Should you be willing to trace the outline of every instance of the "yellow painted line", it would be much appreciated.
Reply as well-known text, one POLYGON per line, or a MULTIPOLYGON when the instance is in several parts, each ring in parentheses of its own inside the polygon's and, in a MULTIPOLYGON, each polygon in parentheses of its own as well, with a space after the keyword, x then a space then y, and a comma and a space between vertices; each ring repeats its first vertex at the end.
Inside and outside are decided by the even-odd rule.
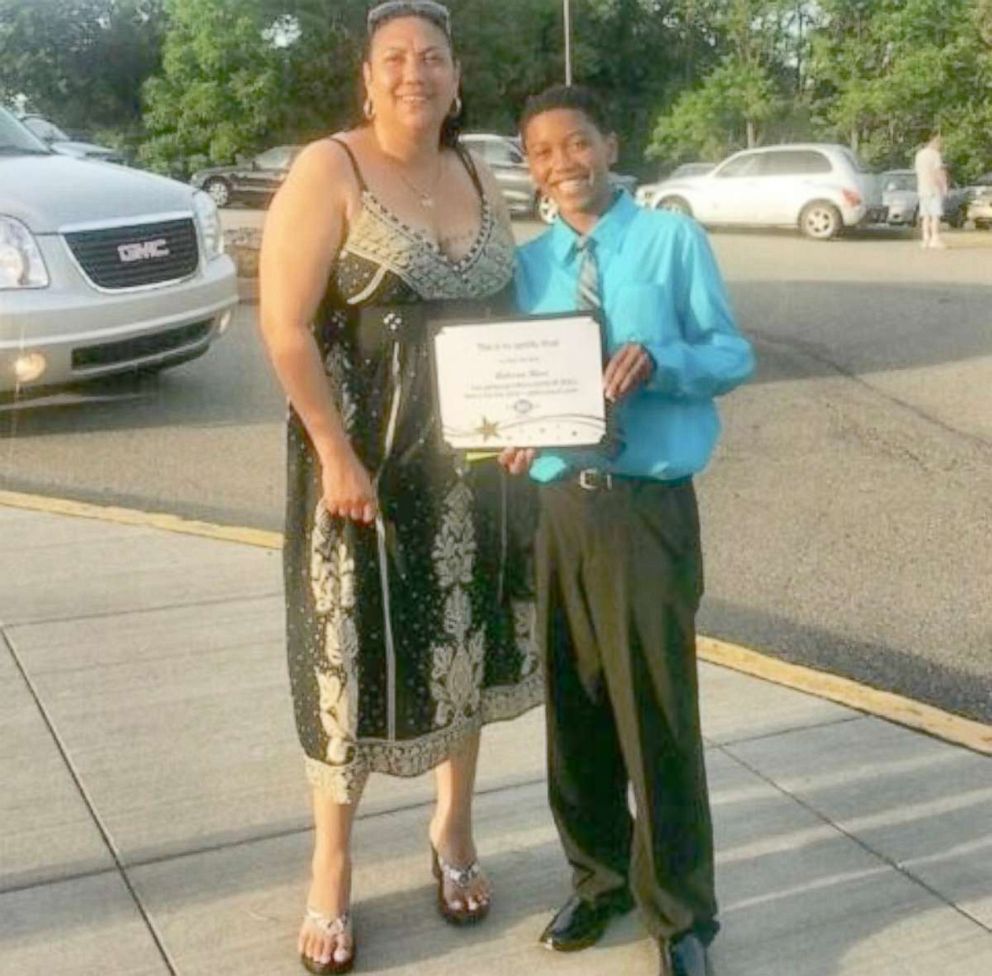
MULTIPOLYGON (((749 648, 700 635, 697 642, 698 655, 702 660, 849 707, 937 737, 987 755, 992 755, 992 726, 960 717, 925 704, 818 670, 785 662, 749 648)), ((153 513, 113 506, 104 506, 30 494, 0 491, 0 506, 160 530, 270 549, 282 549, 282 537, 279 533, 185 519, 165 513, 153 513)))
POLYGON ((992 755, 992 726, 955 715, 918 701, 866 686, 852 680, 807 667, 788 663, 747 648, 701 635, 697 640, 697 651, 700 659, 850 707, 987 755, 992 755))
POLYGON ((0 491, 0 506, 44 513, 99 520, 116 524, 148 528, 271 549, 282 549, 282 534, 243 527, 221 525, 195 520, 185 519, 171 514, 149 512, 113 506, 106 506, 16 492, 0 491))

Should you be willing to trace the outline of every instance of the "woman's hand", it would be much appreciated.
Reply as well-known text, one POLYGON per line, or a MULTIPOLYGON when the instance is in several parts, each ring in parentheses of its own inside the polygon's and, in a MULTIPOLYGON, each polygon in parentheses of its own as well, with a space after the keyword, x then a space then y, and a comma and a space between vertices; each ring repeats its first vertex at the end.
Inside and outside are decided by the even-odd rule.
POLYGON ((532 448, 518 448, 511 447, 503 449, 498 458, 499 463, 511 474, 518 475, 526 473, 535 459, 537 452, 532 448))
POLYGON ((368 473, 350 446, 330 456, 321 458, 323 499, 326 511, 332 516, 346 518, 365 524, 373 523, 379 509, 373 486, 368 473))

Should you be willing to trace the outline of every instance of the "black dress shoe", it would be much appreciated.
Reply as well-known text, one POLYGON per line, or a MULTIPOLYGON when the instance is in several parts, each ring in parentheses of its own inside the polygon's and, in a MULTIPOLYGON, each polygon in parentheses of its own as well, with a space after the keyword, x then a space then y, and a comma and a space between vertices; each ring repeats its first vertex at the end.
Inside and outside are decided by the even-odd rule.
POLYGON ((585 900, 574 894, 555 915, 540 937, 541 944, 556 951, 576 951, 592 945, 602 937, 611 918, 629 912, 633 906, 633 900, 628 890, 625 888, 608 893, 591 900, 585 900))
POLYGON ((667 943, 661 943, 661 966, 658 976, 709 976, 710 972, 706 948, 698 935, 690 931, 679 936, 667 943))

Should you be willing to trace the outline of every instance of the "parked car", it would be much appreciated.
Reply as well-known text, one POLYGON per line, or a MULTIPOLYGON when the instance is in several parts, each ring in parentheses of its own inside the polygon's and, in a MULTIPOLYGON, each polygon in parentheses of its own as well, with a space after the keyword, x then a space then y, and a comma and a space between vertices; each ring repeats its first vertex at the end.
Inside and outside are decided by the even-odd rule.
MULTIPOLYGON (((887 209, 886 221, 891 225, 915 225, 919 217, 919 199, 916 174, 913 169, 889 170, 882 174, 883 202, 887 209)), ((970 192, 957 186, 951 182, 947 194, 944 199, 942 219, 954 227, 961 227, 966 219, 970 192)))
POLYGON ((484 161, 492 171, 510 213, 515 215, 532 216, 538 211, 539 203, 524 155, 517 141, 510 137, 486 133, 471 133, 460 136, 461 143, 484 161))
POLYGON ((216 206, 208 195, 158 175, 54 153, 8 111, 0 112, 0 397, 17 397, 122 372, 160 370, 202 355, 227 325, 237 301, 235 266, 225 250, 216 206))
POLYGON ((707 162, 692 162, 679 165, 669 174, 657 182, 642 184, 636 191, 636 202, 643 206, 652 208, 656 199, 662 195, 670 182, 705 174, 709 172, 714 168, 715 164, 707 162))
POLYGON ((73 138, 48 119, 36 114, 21 115, 20 121, 33 134, 55 152, 70 156, 120 164, 126 164, 126 157, 120 150, 73 138))
POLYGON ((669 181, 652 206, 686 213, 709 225, 740 225, 799 228, 807 237, 823 240, 835 237, 848 228, 885 219, 879 179, 845 145, 804 143, 755 148, 733 154, 708 173, 669 181))
POLYGON ((972 220, 976 229, 992 229, 992 171, 981 176, 968 187, 969 195, 969 201, 966 213, 968 219, 972 220))
MULTIPOLYGON (((460 137, 461 143, 485 161, 492 171, 511 214, 537 217, 546 223, 552 223, 557 215, 557 205, 549 198, 538 193, 531 177, 519 138, 487 133, 466 133, 460 137)), ((636 191, 637 183, 634 177, 610 172, 610 181, 632 193, 636 191)))
POLYGON ((296 145, 283 145, 271 148, 251 158, 242 158, 234 166, 216 166, 202 169, 194 173, 190 181, 193 186, 202 189, 210 195, 218 207, 225 207, 234 202, 242 202, 256 206, 266 205, 285 179, 296 156, 303 147, 296 145))

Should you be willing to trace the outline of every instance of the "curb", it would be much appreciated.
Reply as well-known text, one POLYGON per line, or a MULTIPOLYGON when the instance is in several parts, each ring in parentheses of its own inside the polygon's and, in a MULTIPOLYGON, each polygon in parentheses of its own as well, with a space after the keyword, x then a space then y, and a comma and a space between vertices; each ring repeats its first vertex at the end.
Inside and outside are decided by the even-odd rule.
POLYGON ((259 287, 257 278, 237 277, 237 289, 239 300, 242 304, 257 304, 259 300, 259 287))
POLYGON ((918 701, 868 686, 849 679, 800 665, 792 664, 746 647, 699 635, 697 639, 697 654, 702 660, 860 711, 986 755, 992 755, 992 726, 956 715, 918 701))
MULTIPOLYGON (((697 638, 697 653, 701 660, 857 710, 985 755, 992 755, 992 725, 964 718, 918 701, 863 685, 855 681, 803 666, 788 663, 750 648, 702 635, 697 638)), ((282 549, 282 534, 273 532, 185 519, 178 516, 0 490, 0 507, 4 507, 160 530, 274 550, 282 549)))
POLYGON ((171 514, 149 512, 113 506, 104 506, 70 500, 0 490, 0 506, 42 513, 97 520, 117 524, 148 528, 271 549, 282 549, 282 534, 244 527, 228 526, 182 518, 171 514))

